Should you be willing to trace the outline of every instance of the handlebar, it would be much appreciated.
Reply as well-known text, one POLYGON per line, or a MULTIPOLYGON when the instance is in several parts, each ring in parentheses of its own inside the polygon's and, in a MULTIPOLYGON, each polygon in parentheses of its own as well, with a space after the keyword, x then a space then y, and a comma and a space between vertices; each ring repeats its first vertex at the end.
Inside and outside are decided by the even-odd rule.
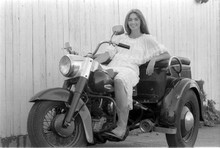
POLYGON ((120 44, 117 44, 117 46, 128 49, 130 49, 130 46, 122 43, 118 43, 120 44))
POLYGON ((120 47, 128 49, 130 49, 130 46, 122 43, 118 43, 118 44, 111 41, 104 41, 100 43, 99 43, 96 48, 94 52, 92 53, 93 57, 97 52, 101 45, 107 43, 111 45, 120 47))
POLYGON ((106 43, 110 44, 112 42, 108 41, 102 41, 104 42, 100 42, 97 46, 95 50, 92 54, 93 57, 95 55, 102 44, 106 43))
MULTIPOLYGON (((102 44, 108 43, 110 45, 116 46, 128 49, 130 49, 130 46, 122 43, 118 43, 118 44, 113 42, 110 40, 111 41, 106 41, 100 42, 97 46, 95 50, 91 55, 92 56, 94 56, 97 52, 102 44)), ((66 46, 62 49, 66 49, 70 54, 74 54, 78 55, 78 53, 72 50, 72 48, 69 43, 70 42, 66 42, 65 45, 66 46)))

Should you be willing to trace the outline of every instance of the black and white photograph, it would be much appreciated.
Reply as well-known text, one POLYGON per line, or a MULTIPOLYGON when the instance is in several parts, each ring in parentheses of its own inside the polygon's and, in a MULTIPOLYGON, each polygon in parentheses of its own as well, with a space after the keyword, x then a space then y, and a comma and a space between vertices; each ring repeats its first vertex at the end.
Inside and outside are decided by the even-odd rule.
POLYGON ((220 147, 220 12, 220 0, 0 0, 0 147, 220 147))

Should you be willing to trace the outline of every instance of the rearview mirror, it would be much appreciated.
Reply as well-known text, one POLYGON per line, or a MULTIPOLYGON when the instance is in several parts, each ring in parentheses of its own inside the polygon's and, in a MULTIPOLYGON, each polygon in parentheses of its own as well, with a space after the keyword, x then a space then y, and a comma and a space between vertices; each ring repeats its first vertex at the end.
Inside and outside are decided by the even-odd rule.
POLYGON ((115 36, 116 35, 120 35, 124 33, 124 29, 122 25, 115 25, 117 26, 113 26, 112 30, 115 36))
POLYGON ((70 48, 71 47, 69 42, 66 42, 65 44, 65 48, 70 48))

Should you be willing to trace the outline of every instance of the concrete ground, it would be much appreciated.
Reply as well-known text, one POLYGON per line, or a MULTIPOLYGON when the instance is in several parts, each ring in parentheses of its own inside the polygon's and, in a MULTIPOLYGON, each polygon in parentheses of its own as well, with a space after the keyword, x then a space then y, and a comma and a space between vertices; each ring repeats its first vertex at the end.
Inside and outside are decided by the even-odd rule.
MULTIPOLYGON (((137 132, 131 132, 130 134, 125 141, 121 142, 108 142, 104 144, 97 144, 93 146, 89 146, 92 147, 168 147, 168 146, 166 142, 165 134, 152 132, 153 133, 140 133, 136 131, 137 132)), ((214 126, 216 127, 206 127, 204 126, 200 128, 195 146, 196 147, 220 147, 220 124, 216 125, 214 126)), ((31 147, 30 141, 29 140, 27 136, 20 136, 16 138, 2 139, 0 139, 1 140, 0 147, 31 147)))
MULTIPOLYGON (((93 147, 168 147, 166 140, 165 134, 152 132, 154 133, 141 133, 137 136, 138 135, 132 135, 128 136, 126 140, 122 142, 108 142, 105 144, 98 144, 93 147)), ((220 147, 220 124, 219 124, 214 127, 206 127, 204 126, 199 129, 199 131, 196 143, 195 142, 195 147, 220 147)))

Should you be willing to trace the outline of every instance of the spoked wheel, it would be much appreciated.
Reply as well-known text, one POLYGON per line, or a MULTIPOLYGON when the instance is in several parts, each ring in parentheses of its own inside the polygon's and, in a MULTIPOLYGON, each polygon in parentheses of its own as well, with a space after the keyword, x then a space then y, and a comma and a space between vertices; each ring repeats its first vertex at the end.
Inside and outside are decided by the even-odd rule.
POLYGON ((177 112, 176 121, 175 125, 177 129, 177 133, 175 134, 166 134, 166 136, 167 142, 170 147, 193 147, 197 138, 199 126, 199 107, 196 95, 195 94, 192 90, 188 90, 185 95, 184 98, 182 98, 181 102, 176 112, 177 112))
POLYGON ((27 126, 28 124, 28 133, 32 146, 43 147, 50 147, 48 146, 61 147, 86 146, 87 143, 83 126, 81 118, 77 116, 74 121, 72 121, 70 126, 66 128, 62 127, 63 120, 65 116, 67 109, 64 104, 63 102, 41 101, 40 102, 36 102, 32 108, 29 114, 28 121, 27 126))

